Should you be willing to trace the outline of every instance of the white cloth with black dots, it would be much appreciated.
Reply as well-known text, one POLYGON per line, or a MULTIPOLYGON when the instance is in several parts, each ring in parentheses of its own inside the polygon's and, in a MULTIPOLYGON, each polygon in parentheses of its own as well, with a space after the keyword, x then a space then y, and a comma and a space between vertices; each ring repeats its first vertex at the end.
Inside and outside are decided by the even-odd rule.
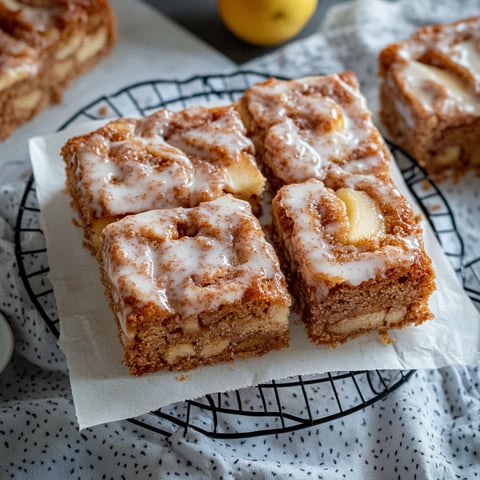
MULTIPOLYGON (((107 478, 282 479, 471 479, 480 477, 480 372, 478 366, 461 366, 415 372, 410 379, 383 399, 361 410, 333 421, 284 433, 229 439, 213 438, 171 423, 159 424, 166 434, 147 428, 140 422, 123 421, 78 431, 70 389, 66 363, 55 336, 31 301, 19 276, 15 247, 16 220, 25 188, 24 165, 15 158, 8 165, 10 176, 17 179, 5 183, 0 179, 0 311, 7 319, 14 333, 15 351, 9 364, 0 375, 0 479, 107 478)), ((353 69, 358 75, 372 111, 376 110, 376 56, 382 45, 405 37, 419 25, 453 20, 480 12, 480 1, 400 1, 360 0, 336 7, 326 18, 318 33, 249 64, 244 67, 287 76, 299 76, 353 69)), ((466 288, 480 300, 480 252, 477 239, 480 233, 480 179, 468 175, 457 182, 442 181, 438 186, 449 205, 464 247, 463 268, 466 288)), ((231 418, 233 431, 241 421, 243 431, 254 431, 257 418, 231 418)), ((207 426, 213 420, 192 410, 190 421, 207 426)))

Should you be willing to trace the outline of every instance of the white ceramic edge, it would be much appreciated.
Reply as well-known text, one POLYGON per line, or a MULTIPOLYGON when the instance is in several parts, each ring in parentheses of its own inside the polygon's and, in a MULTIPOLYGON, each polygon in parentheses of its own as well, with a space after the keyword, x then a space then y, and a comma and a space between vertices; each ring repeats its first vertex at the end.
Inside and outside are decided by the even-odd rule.
POLYGON ((13 353, 14 343, 13 334, 9 325, 7 321, 2 313, 0 313, 0 374, 8 364, 13 353))

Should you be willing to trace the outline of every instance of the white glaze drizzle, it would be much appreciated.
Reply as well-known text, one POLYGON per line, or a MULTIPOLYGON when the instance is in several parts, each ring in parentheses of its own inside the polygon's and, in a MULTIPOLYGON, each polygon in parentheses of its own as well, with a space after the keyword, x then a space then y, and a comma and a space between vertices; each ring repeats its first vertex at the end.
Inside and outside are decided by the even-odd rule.
MULTIPOLYGON (((281 207, 286 210, 286 215, 294 221, 293 233, 286 235, 281 231, 282 240, 292 259, 296 257, 294 250, 301 250, 303 257, 298 265, 306 282, 315 289, 317 295, 320 299, 328 295, 330 286, 343 282, 354 286, 376 277, 393 265, 401 265, 407 267, 413 263, 420 253, 420 246, 414 230, 404 237, 382 233, 372 250, 353 251, 351 246, 336 245, 335 251, 332 247, 332 238, 343 226, 342 219, 334 220, 327 224, 322 219, 317 206, 322 204, 322 197, 333 196, 335 202, 335 194, 318 181, 312 181, 301 184, 289 185, 282 188, 281 207)), ((376 188, 383 201, 395 204, 402 195, 394 188, 386 185, 380 188, 381 182, 373 180, 377 184, 376 188)), ((356 188, 360 176, 353 176, 345 180, 345 187, 356 188)), ((362 181, 370 181, 365 176, 362 181)))
POLYGON ((193 155, 205 159, 210 159, 213 157, 228 157, 232 159, 236 159, 244 152, 253 153, 253 144, 246 135, 245 128, 238 115, 233 114, 233 109, 225 110, 225 114, 207 123, 193 127, 181 133, 177 132, 168 136, 168 142, 180 149, 189 155, 193 155))
POLYGON ((406 90, 415 98, 418 100, 426 111, 431 112, 447 113, 456 110, 472 114, 476 114, 480 113, 480 96, 475 94, 473 90, 469 89, 459 77, 452 73, 439 68, 414 61, 410 61, 403 66, 399 71, 404 81, 406 90), (433 88, 436 84, 437 88, 433 88))
POLYGON ((359 92, 336 75, 325 77, 310 77, 290 82, 277 80, 266 85, 257 85, 249 91, 248 107, 258 125, 266 129, 265 145, 266 153, 264 161, 278 178, 285 183, 292 183, 302 181, 313 177, 322 179, 324 167, 330 162, 343 162, 371 134, 373 127, 366 105, 365 99, 359 92), (319 93, 311 94, 308 87, 317 87, 321 84, 327 88, 325 95, 319 93), (336 102, 333 89, 348 97, 346 102, 336 102))
POLYGON ((38 71, 39 65, 37 53, 25 43, 15 38, 0 30, 0 91, 21 80, 29 76, 34 76, 38 71))
POLYGON ((252 142, 244 134, 244 127, 232 108, 227 109, 213 121, 207 118, 208 110, 200 107, 187 108, 189 118, 183 118, 184 112, 180 113, 163 110, 149 117, 121 124, 128 130, 127 139, 113 142, 98 133, 87 139, 77 148, 73 159, 77 164, 77 177, 82 179, 80 186, 85 196, 90 199, 90 204, 96 217, 136 213, 150 209, 197 205, 201 201, 216 198, 228 189, 232 180, 226 169, 229 164, 240 161, 254 163, 252 142))
MULTIPOLYGON (((480 94, 480 18, 442 25, 441 30, 431 30, 421 31, 402 44, 397 54, 403 63, 414 63, 411 67, 406 69, 405 75, 411 77, 418 77, 418 79, 410 79, 411 88, 415 90, 421 89, 424 108, 429 109, 431 100, 425 92, 429 88, 422 85, 422 81, 428 80, 444 87, 447 93, 454 93, 450 101, 451 106, 446 108, 455 108, 461 111, 469 112, 473 110, 466 108, 469 101, 473 99, 475 112, 478 112, 478 106, 480 94), (414 64, 427 52, 437 52, 447 59, 448 72, 427 64, 423 70, 414 64), (464 74, 472 80, 473 87, 458 73, 448 67, 450 61, 462 70, 464 74)), ((405 70, 402 66, 400 70, 405 70)))
MULTIPOLYGON (((127 298, 135 298, 134 308, 140 308, 151 302, 167 313, 177 313, 183 316, 195 315, 204 311, 214 311, 225 304, 241 300, 247 290, 263 279, 273 279, 280 289, 281 295, 286 295, 281 279, 283 279, 273 248, 265 241, 260 224, 252 214, 248 203, 226 195, 213 201, 188 209, 155 210, 127 217, 106 227, 104 231, 103 252, 104 268, 113 286, 115 301, 121 304, 120 310, 124 311, 123 322, 131 311, 131 306, 123 301, 127 298), (177 229, 177 224, 187 225, 187 234, 182 236, 177 229), (147 233, 151 240, 147 239, 143 233, 147 233), (113 258, 111 252, 117 252, 113 258)), ((124 323, 121 328, 128 337, 128 326, 124 323)))
POLYGON ((136 141, 109 142, 105 138, 97 137, 96 141, 106 144, 108 149, 113 148, 120 154, 124 151, 122 160, 108 156, 99 155, 92 150, 86 148, 77 152, 77 160, 81 168, 81 176, 83 180, 80 185, 84 190, 84 195, 90 199, 90 204, 96 217, 111 216, 128 213, 134 213, 153 208, 162 208, 188 203, 188 190, 191 184, 194 173, 194 168, 189 159, 179 150, 169 145, 160 139, 147 139, 137 138, 136 141), (155 162, 142 162, 138 160, 135 152, 142 151, 147 147, 163 160, 161 167, 155 162))
POLYGON ((9 10, 19 15, 22 21, 30 25, 34 30, 43 32, 53 25, 52 19, 54 15, 59 13, 60 11, 59 7, 53 6, 37 7, 22 3, 15 0, 1 0, 0 2, 9 10))
POLYGON ((451 59, 457 64, 470 71, 475 80, 477 91, 480 91, 480 35, 476 37, 464 42, 457 43, 451 47, 451 59))

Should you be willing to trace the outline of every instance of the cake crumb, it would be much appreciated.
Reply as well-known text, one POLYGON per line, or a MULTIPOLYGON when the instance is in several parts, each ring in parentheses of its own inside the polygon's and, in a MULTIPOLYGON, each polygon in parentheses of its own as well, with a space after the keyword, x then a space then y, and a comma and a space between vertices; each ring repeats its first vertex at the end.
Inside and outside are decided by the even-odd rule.
POLYGON ((388 331, 383 331, 378 333, 382 342, 383 343, 387 345, 391 344, 393 343, 393 339, 389 336, 388 331))
POLYGON ((176 376, 177 381, 182 382, 186 380, 188 378, 187 375, 183 374, 176 376))
POLYGON ((425 219, 423 215, 424 214, 419 213, 415 215, 415 222, 417 225, 424 221, 425 219))
POLYGON ((422 181, 421 186, 422 184, 422 189, 425 191, 429 190, 431 188, 431 184, 429 180, 427 179, 426 179, 422 181))

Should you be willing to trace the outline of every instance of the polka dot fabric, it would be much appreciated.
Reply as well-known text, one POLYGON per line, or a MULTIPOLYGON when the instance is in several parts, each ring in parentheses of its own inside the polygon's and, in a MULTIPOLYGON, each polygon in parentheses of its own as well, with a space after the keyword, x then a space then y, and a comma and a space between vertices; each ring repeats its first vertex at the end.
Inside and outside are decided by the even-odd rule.
MULTIPOLYGON (((7 319, 15 336, 15 351, 9 365, 0 375, 0 479, 91 479, 171 478, 192 479, 422 479, 474 479, 480 477, 480 374, 478 366, 463 366, 416 372, 409 381, 380 401, 365 409, 335 421, 291 432, 235 439, 210 438, 192 429, 170 426, 166 435, 129 421, 118 422, 78 431, 69 383, 66 361, 58 346, 56 337, 32 303, 19 276, 15 253, 15 225, 25 181, 0 186, 0 310, 7 319)), ((373 110, 376 102, 375 67, 376 52, 384 43, 403 36, 416 26, 434 19, 446 20, 480 10, 480 2, 420 2, 405 0, 394 2, 360 0, 327 18, 323 32, 252 63, 247 67, 294 76, 333 72, 352 67, 358 74, 373 110)), ((480 179, 466 178, 456 183, 443 183, 439 185, 450 205, 465 245, 465 267, 467 283, 478 291, 480 212, 480 179)), ((212 420, 196 410, 191 423, 208 425, 212 420)), ((253 423, 246 430, 254 430, 255 418, 240 420, 253 423)))

